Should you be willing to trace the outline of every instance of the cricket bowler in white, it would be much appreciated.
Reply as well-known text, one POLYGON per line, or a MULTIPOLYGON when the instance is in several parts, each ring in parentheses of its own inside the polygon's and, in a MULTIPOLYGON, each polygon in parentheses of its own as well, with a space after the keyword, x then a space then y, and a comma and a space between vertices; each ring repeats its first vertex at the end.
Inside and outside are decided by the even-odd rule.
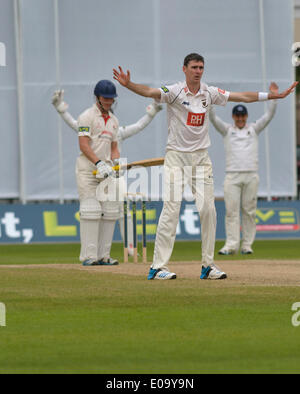
MULTIPOLYGON (((256 221, 257 195, 259 183, 258 166, 258 143, 259 135, 270 122, 275 114, 277 104, 276 100, 272 100, 266 113, 259 119, 255 122, 247 124, 248 114, 247 108, 243 105, 238 105, 233 108, 232 115, 235 124, 229 124, 221 120, 216 114, 213 107, 210 112, 210 119, 215 128, 224 138, 224 142, 226 161, 226 175, 224 185, 224 196, 226 211, 225 223, 226 235, 226 242, 223 248, 219 252, 220 255, 229 255, 237 253, 240 249, 240 228, 241 224, 240 213, 240 209, 242 212, 242 230, 243 236, 241 248, 241 254, 253 254, 252 246, 256 235, 256 221)), ((273 81, 269 88, 270 93, 278 94, 278 87, 273 81)))
MULTIPOLYGON (((118 149, 121 154, 122 142, 128 138, 132 137, 140 132, 149 125, 156 115, 162 110, 162 106, 158 104, 155 101, 146 107, 146 114, 135 123, 127 126, 119 126, 117 133, 118 149)), ((54 92, 52 99, 52 103, 55 108, 66 124, 78 135, 78 122, 68 111, 69 106, 64 100, 64 90, 58 90, 54 92)), ((133 256, 133 226, 131 214, 132 213, 128 212, 128 251, 129 255, 133 256)), ((124 241, 124 227, 123 204, 124 203, 120 202, 120 216, 118 219, 121 236, 124 241)), ((108 243, 103 253, 103 258, 107 261, 114 263, 118 262, 110 256, 111 244, 108 243)), ((123 182, 125 186, 123 177, 119 177, 119 183, 123 182)), ((118 159, 114 161, 114 165, 117 165, 118 159)))
MULTIPOLYGON (((177 83, 171 86, 164 86, 159 89, 131 82, 130 72, 124 73, 121 67, 113 70, 114 79, 122 85, 135 93, 145 97, 151 97, 160 103, 167 103, 168 129, 168 140, 165 158, 165 172, 172 175, 165 180, 165 189, 171 189, 179 171, 183 174, 186 168, 193 168, 189 181, 196 201, 196 205, 199 212, 202 231, 202 264, 201 279, 224 279, 228 276, 214 265, 214 254, 216 230, 216 213, 214 201, 214 192, 212 166, 207 150, 210 145, 210 140, 208 132, 209 122, 209 112, 212 105, 226 105, 227 101, 240 102, 253 102, 271 99, 284 98, 294 90, 297 82, 281 94, 270 94, 263 92, 231 92, 207 85, 201 82, 204 71, 204 59, 200 54, 193 53, 185 57, 183 68, 185 76, 185 81, 177 83)), ((157 230, 153 262, 148 275, 148 280, 157 279, 175 279, 177 275, 169 270, 167 265, 171 256, 174 244, 179 216, 181 202, 170 198, 164 201, 164 206, 160 218, 157 230)))

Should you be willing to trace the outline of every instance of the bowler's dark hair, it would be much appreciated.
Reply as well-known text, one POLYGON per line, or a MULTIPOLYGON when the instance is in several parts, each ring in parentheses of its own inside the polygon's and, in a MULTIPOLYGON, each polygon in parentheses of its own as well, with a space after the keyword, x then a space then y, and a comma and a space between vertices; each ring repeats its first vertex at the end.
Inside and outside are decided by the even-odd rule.
POLYGON ((188 67, 189 62, 194 60, 199 62, 203 62, 204 65, 204 57, 196 53, 192 53, 188 55, 187 55, 184 60, 184 66, 188 67))

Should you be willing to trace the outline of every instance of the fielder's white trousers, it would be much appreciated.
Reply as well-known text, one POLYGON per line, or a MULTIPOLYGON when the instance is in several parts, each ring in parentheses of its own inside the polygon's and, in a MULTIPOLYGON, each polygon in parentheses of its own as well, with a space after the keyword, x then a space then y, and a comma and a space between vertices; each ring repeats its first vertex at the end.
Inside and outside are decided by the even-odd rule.
POLYGON ((257 197, 259 182, 259 175, 255 172, 234 172, 226 174, 224 186, 224 195, 226 210, 225 226, 226 228, 226 243, 224 247, 238 251, 240 247, 241 230, 241 224, 240 211, 242 211, 242 245, 241 247, 246 249, 251 248, 256 236, 256 219, 257 197))
POLYGON ((214 201, 214 191, 212 165, 207 150, 201 150, 191 153, 186 153, 174 151, 168 151, 165 157, 164 172, 164 203, 157 230, 152 268, 157 269, 166 268, 171 256, 173 250, 174 244, 184 188, 184 184, 183 180, 190 186, 195 199, 200 218, 202 233, 202 261, 204 265, 210 265, 214 259, 214 254, 216 230, 216 213, 214 201))

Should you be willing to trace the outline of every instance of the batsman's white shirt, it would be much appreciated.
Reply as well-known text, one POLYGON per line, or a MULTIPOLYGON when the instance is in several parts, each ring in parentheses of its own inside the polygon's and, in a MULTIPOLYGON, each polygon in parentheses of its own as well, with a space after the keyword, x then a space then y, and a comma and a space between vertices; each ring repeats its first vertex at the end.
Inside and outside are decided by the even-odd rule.
POLYGON ((217 117, 213 108, 211 108, 210 115, 210 119, 217 131, 223 134, 226 159, 226 172, 257 172, 259 167, 258 152, 258 141, 260 132, 267 126, 275 114, 277 104, 276 100, 272 100, 266 113, 259 119, 255 122, 247 124, 243 129, 239 129, 234 125, 224 122, 218 117, 217 117))
POLYGON ((209 126, 209 113, 211 105, 214 104, 226 106, 229 96, 229 92, 201 83, 199 92, 195 95, 190 92, 185 81, 169 86, 163 86, 161 89, 161 98, 158 102, 163 103, 167 103, 168 135, 167 151, 171 150, 183 152, 194 152, 199 150, 206 149, 210 146, 210 140, 208 132, 209 126))
MULTIPOLYGON (((78 119, 78 136, 86 136, 90 138, 90 146, 98 158, 103 161, 111 162, 111 142, 117 142, 117 135, 119 127, 118 119, 110 112, 107 117, 104 117, 95 103, 93 106, 81 114, 78 119)), ((89 170, 93 171, 95 167, 93 163, 89 161, 85 155, 81 153, 77 161, 77 165, 78 169, 89 170)))

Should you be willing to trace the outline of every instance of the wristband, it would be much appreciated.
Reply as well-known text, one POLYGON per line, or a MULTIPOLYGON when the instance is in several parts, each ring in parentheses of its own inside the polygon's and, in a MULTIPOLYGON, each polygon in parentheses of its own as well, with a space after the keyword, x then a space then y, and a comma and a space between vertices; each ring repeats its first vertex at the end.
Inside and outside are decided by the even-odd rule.
POLYGON ((96 167, 101 161, 102 160, 98 160, 95 164, 96 167))
POLYGON ((269 96, 269 93, 261 92, 259 92, 258 95, 258 101, 267 101, 269 96))

